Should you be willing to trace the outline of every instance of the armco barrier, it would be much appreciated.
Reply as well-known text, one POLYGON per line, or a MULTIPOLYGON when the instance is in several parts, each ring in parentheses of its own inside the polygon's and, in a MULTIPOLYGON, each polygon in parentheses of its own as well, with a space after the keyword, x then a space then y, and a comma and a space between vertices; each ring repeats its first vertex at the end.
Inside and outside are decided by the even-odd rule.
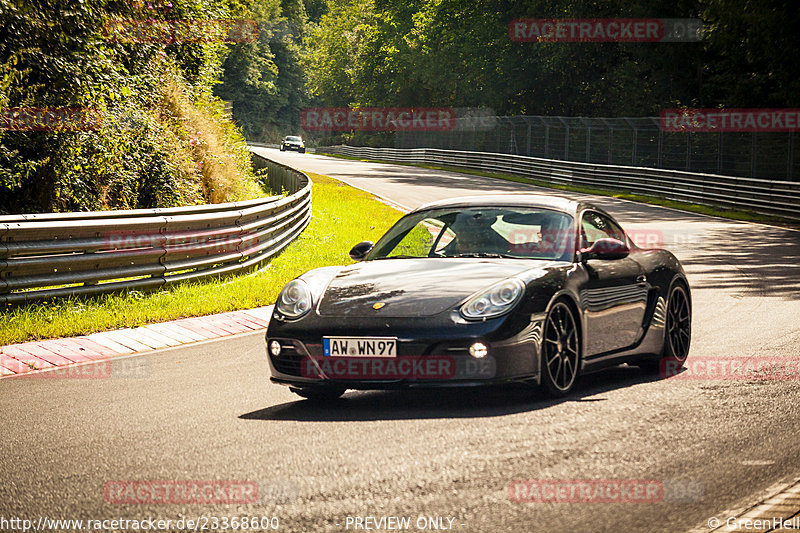
POLYGON ((653 196, 690 203, 738 209, 800 221, 800 182, 777 181, 649 168, 592 164, 544 159, 524 156, 483 152, 472 152, 426 148, 406 149, 340 146, 317 147, 317 153, 332 153, 356 157, 390 161, 442 165, 513 174, 555 184, 593 187, 653 196))
POLYGON ((266 168, 271 191, 285 191, 286 195, 271 196, 249 201, 170 208, 0 216, 0 303, 11 303, 74 295, 89 295, 124 289, 151 289, 177 282, 242 271, 274 256, 301 233, 311 219, 311 180, 303 173, 254 154, 253 163, 256 168, 266 168))

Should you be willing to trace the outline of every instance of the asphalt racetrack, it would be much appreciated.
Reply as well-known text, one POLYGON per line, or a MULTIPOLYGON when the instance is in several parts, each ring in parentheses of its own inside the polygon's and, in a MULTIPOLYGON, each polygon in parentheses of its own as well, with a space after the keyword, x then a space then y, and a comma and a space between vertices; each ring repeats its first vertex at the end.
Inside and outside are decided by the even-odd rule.
MULTIPOLYGON (((67 519, 196 519, 200 517, 277 517, 277 532, 364 531, 365 518, 410 517, 410 532, 448 527, 457 532, 687 531, 728 510, 756 500, 772 485, 799 477, 800 382, 797 374, 769 379, 661 379, 624 365, 582 378, 575 393, 561 401, 533 397, 520 390, 400 392, 350 392, 337 405, 316 406, 269 382, 262 332, 147 353, 124 361, 139 370, 127 378, 90 380, 13 378, 0 380, 0 517, 67 519), (127 480, 251 480, 262 488, 257 502, 238 504, 121 503, 108 495, 109 486, 127 480), (519 503, 510 498, 509 485, 516 480, 622 480, 660 483, 665 492, 660 501, 613 503, 519 503)), ((685 265, 693 291, 694 317, 690 360, 767 359, 798 356, 800 330, 800 231, 736 222, 602 197, 594 198, 636 236, 673 251, 685 265)), ((450 196, 542 189, 494 179, 409 167, 350 161, 257 148, 260 153, 300 169, 329 175, 409 208, 450 196)))

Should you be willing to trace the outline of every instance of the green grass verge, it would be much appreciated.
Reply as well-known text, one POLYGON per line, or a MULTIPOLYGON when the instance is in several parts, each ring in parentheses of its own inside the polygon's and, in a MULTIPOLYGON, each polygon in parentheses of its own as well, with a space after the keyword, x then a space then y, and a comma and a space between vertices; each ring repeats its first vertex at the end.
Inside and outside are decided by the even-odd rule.
POLYGON ((317 154, 336 158, 376 163, 410 166, 434 170, 448 171, 500 179, 515 182, 529 184, 545 188, 594 195, 606 196, 654 205, 662 206, 684 211, 742 221, 757 222, 796 228, 800 227, 797 222, 779 217, 750 212, 670 200, 661 197, 615 191, 607 189, 568 185, 562 185, 511 174, 482 171, 468 168, 411 163, 361 158, 347 155, 317 152, 317 154))
POLYGON ((0 346, 31 340, 72 336, 125 327, 132 327, 192 316, 197 316, 262 306, 274 303, 278 293, 285 283, 309 269, 325 266, 350 263, 348 252, 352 245, 364 240, 376 241, 403 214, 366 193, 325 176, 308 173, 313 182, 313 218, 301 236, 263 268, 254 273, 220 279, 187 283, 148 293, 133 291, 84 299, 74 298, 58 299, 19 307, 7 306, 0 315, 0 346))

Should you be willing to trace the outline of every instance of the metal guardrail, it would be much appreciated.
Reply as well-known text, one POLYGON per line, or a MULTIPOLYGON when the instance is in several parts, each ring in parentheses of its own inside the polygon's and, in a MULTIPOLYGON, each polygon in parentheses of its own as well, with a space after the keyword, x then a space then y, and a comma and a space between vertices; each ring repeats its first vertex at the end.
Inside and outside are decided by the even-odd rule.
POLYGON ((0 216, 0 303, 14 303, 74 295, 90 295, 126 289, 152 289, 178 282, 243 271, 275 255, 297 237, 309 223, 311 216, 311 180, 302 172, 253 154, 253 163, 256 168, 266 168, 271 190, 288 193, 248 201, 172 208, 37 214, 0 216))
POLYGON ((696 204, 736 209, 800 221, 800 182, 776 181, 659 169, 582 163, 486 152, 472 152, 426 148, 404 149, 340 146, 318 147, 317 151, 371 159, 441 165, 513 174, 549 183, 600 188, 647 195, 696 204))
POLYGON ((796 181, 800 175, 800 155, 795 148, 798 132, 747 132, 725 131, 721 132, 669 131, 663 128, 659 117, 623 117, 493 116, 487 108, 474 108, 457 119, 453 128, 445 131, 397 131, 390 136, 375 133, 371 142, 363 141, 357 144, 407 149, 424 147, 448 150, 493 152, 595 164, 632 166, 676 170, 686 172, 796 181), (393 144, 375 144, 391 142, 393 136, 393 144))

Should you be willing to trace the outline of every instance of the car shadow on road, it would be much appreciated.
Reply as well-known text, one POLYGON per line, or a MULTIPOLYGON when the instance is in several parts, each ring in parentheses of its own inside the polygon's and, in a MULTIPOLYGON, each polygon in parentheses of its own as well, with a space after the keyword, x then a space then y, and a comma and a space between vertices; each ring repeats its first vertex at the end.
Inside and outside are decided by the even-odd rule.
POLYGON ((391 391, 349 391, 341 399, 328 403, 323 403, 301 400, 276 405, 241 415, 239 419, 254 420, 323 422, 451 418, 488 418, 544 409, 566 402, 593 402, 606 400, 595 396, 614 390, 661 380, 660 375, 646 373, 635 367, 622 365, 581 377, 574 392, 565 398, 557 399, 547 398, 537 389, 523 385, 514 385, 471 388, 422 389, 391 391))
POLYGON ((800 299, 800 232, 781 228, 755 225, 726 226, 708 231, 701 242, 695 245, 693 257, 682 259, 684 265, 691 268, 693 273, 692 288, 734 290, 738 292, 748 292, 755 296, 774 297, 790 300, 800 299), (718 243, 728 243, 722 246, 718 243))

